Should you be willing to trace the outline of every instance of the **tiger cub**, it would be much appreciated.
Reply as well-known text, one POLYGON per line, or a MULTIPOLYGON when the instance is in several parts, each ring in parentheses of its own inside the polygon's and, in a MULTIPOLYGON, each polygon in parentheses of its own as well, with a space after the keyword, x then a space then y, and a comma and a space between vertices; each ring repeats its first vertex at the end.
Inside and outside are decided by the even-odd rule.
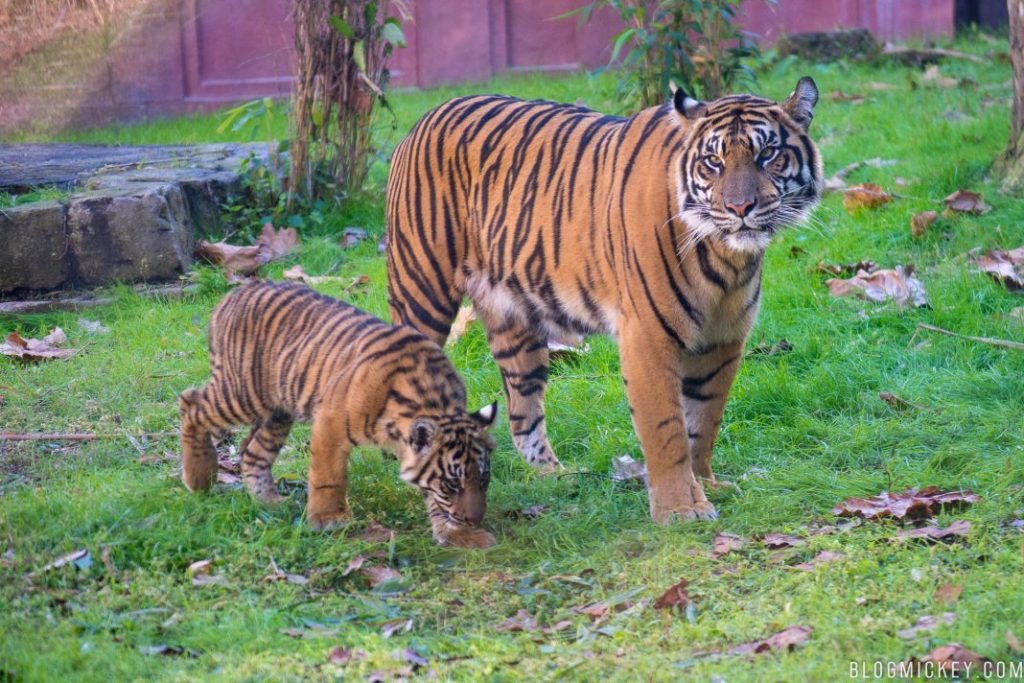
POLYGON ((440 544, 484 549, 495 544, 495 536, 477 527, 483 518, 489 481, 489 458, 495 444, 489 433, 497 414, 496 402, 473 414, 467 413, 465 385, 439 346, 412 328, 391 325, 348 304, 297 284, 253 283, 229 293, 216 308, 210 322, 209 349, 212 378, 204 388, 185 390, 179 398, 184 485, 193 492, 211 487, 218 467, 210 433, 238 424, 254 425, 241 447, 242 480, 253 495, 268 504, 282 501, 270 471, 295 420, 313 422, 306 518, 318 530, 349 520, 350 510, 346 495, 348 457, 352 447, 371 443, 394 448, 400 464, 400 477, 423 492, 435 540, 440 544))

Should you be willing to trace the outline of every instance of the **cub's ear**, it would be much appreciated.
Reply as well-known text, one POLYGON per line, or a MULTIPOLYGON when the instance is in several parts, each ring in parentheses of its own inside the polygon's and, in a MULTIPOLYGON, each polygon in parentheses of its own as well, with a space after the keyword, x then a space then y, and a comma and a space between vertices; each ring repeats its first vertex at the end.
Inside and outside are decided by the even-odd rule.
POLYGON ((674 82, 670 82, 669 86, 673 94, 673 102, 675 110, 687 119, 696 119, 700 118, 706 113, 707 107, 705 103, 691 98, 683 89, 676 86, 674 82))
POLYGON ((413 423, 411 427, 408 441, 413 451, 418 455, 423 455, 431 451, 438 431, 437 424, 434 420, 427 418, 418 418, 413 423))
POLYGON ((493 403, 483 407, 476 412, 469 415, 483 430, 488 430, 495 425, 498 412, 498 401, 493 402, 493 403))
POLYGON ((799 80, 794 91, 782 106, 787 113, 805 132, 808 128, 813 118, 813 110, 819 98, 817 86, 811 77, 805 76, 799 80))

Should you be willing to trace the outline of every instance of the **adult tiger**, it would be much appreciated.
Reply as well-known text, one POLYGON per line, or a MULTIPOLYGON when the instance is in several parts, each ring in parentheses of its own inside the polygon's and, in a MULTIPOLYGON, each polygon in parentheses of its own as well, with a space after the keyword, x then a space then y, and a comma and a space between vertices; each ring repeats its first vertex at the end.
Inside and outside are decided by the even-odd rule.
POLYGON ((560 467, 545 433, 543 398, 547 379, 549 338, 600 332, 617 337, 630 409, 647 463, 651 516, 658 521, 717 517, 700 481, 715 482, 709 460, 723 411, 760 299, 763 252, 777 229, 803 220, 821 196, 821 159, 807 132, 819 94, 813 80, 805 76, 782 104, 744 94, 701 103, 676 90, 673 101, 626 118, 604 115, 576 106, 498 96, 475 96, 451 100, 424 116, 394 152, 387 193, 387 254, 392 320, 409 324, 441 344, 464 294, 469 296, 487 330, 490 347, 503 375, 514 442, 527 461, 543 470, 560 467))

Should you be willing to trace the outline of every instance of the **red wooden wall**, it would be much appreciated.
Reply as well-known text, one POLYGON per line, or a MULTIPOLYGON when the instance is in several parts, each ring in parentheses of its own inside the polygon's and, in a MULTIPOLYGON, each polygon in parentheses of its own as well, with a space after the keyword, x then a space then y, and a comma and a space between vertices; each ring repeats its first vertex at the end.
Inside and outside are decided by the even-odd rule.
MULTIPOLYGON (((85 40, 68 41, 65 51, 49 49, 45 72, 25 74, 26 64, 0 65, 0 132, 22 128, 79 126, 188 111, 268 95, 284 95, 289 92, 292 46, 291 0, 150 0, 113 30, 116 40, 103 44, 91 55, 84 52, 85 40)), ((392 62, 393 85, 426 87, 444 83, 483 81, 498 73, 519 70, 590 68, 607 63, 610 39, 620 28, 612 13, 599 14, 585 25, 574 18, 557 20, 552 17, 584 4, 587 0, 412 0, 413 20, 405 29, 409 46, 396 51, 392 62)), ((864 26, 883 39, 949 35, 953 32, 954 0, 780 0, 772 6, 762 0, 745 0, 743 27, 769 41, 784 33, 864 26)))

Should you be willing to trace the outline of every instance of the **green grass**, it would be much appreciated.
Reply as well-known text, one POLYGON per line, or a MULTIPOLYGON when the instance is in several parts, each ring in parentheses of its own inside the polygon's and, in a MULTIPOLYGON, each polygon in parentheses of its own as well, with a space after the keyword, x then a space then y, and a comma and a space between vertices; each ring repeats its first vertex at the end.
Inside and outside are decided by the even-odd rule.
MULTIPOLYGON (((371 545, 344 533, 319 534, 303 526, 301 486, 286 505, 272 510, 229 487, 199 497, 183 490, 174 461, 144 465, 126 437, 89 444, 3 444, 0 453, 0 622, 0 670, 19 680, 123 679, 317 680, 399 670, 406 647, 421 653, 443 680, 611 680, 845 680, 850 662, 899 661, 955 641, 995 660, 1022 661, 1006 644, 1007 629, 1024 639, 1024 535, 1006 523, 1024 516, 1024 354, 942 336, 911 336, 918 321, 968 334, 1022 340, 1024 327, 1010 312, 1024 301, 971 270, 961 254, 971 249, 1024 245, 1024 203, 1000 194, 985 173, 1008 137, 1008 65, 948 62, 942 72, 974 80, 978 88, 909 88, 918 72, 900 67, 790 64, 761 76, 758 91, 783 98, 803 72, 813 74, 823 93, 813 127, 830 173, 869 156, 898 160, 894 167, 859 169, 849 180, 877 182, 902 196, 879 210, 847 214, 838 195, 828 196, 810 226, 785 232, 767 252, 764 308, 750 341, 788 339, 793 352, 747 359, 735 384, 714 458, 716 472, 741 488, 713 495, 722 518, 718 522, 659 527, 649 522, 644 492, 610 483, 611 460, 620 453, 641 454, 631 426, 613 343, 596 337, 586 357, 554 364, 548 397, 549 433, 562 461, 575 472, 555 478, 539 478, 521 461, 502 425, 486 522, 500 545, 483 553, 434 546, 416 492, 399 482, 394 464, 372 448, 357 453, 350 478, 358 531, 373 518, 398 531, 394 544, 371 545), (970 536, 954 544, 897 543, 895 523, 866 524, 842 533, 812 538, 781 565, 751 536, 772 532, 803 532, 834 520, 830 508, 845 497, 931 484, 975 490, 982 502, 938 520, 969 519, 970 536), (816 263, 866 259, 886 267, 913 262, 928 290, 932 308, 910 310, 830 298, 816 263), (911 239, 908 219, 961 186, 980 190, 994 209, 984 216, 950 218, 922 240, 911 239), (697 657, 800 623, 815 629, 807 646, 782 655, 697 657), (358 576, 342 576, 350 558, 377 550, 402 573, 410 591, 396 596, 374 594, 358 576), (682 576, 689 580, 696 611, 666 617, 649 603, 682 576), (572 627, 554 634, 496 632, 494 627, 523 608, 545 626, 568 618, 572 627), (571 608, 635 591, 634 606, 595 624, 571 608), (956 621, 910 643, 895 635, 921 616, 953 610, 956 621), (26 580, 23 575, 78 547, 91 551, 91 567, 58 569, 26 580), (192 587, 184 569, 206 557, 228 585, 192 587), (718 560, 707 554, 718 530, 748 537, 745 549, 718 560), (844 558, 808 574, 790 567, 826 548, 844 558), (337 644, 367 653, 341 670, 327 663, 327 651, 337 644), (262 582, 272 565, 312 578, 308 586, 262 582), (932 592, 946 581, 964 586, 953 608, 934 604, 932 592), (279 630, 326 623, 336 635, 298 640, 279 630), (141 649, 160 643, 196 651, 196 658, 149 655, 141 649), (412 619, 411 631, 384 639, 380 624, 396 618, 412 619), (897 410, 877 398, 888 390, 926 409, 897 410), (832 101, 827 94, 837 89, 869 96, 863 105, 832 101), (509 514, 537 503, 549 507, 536 521, 509 514), (867 82, 899 85, 896 91, 869 91, 867 82), (111 577, 100 558, 105 547, 117 575, 111 577), (980 106, 984 96, 1003 98, 994 106, 980 106)), ((224 287, 221 276, 204 270, 201 291, 181 301, 143 301, 124 289, 113 306, 93 311, 0 319, 0 329, 34 337, 59 324, 82 353, 67 361, 26 366, 0 358, 3 430, 134 434, 176 429, 176 393, 206 379, 205 324, 224 287), (100 320, 112 334, 89 334, 76 322, 82 317, 100 320)), ((608 78, 543 76, 393 95, 400 133, 429 107, 456 93, 496 90, 614 109, 608 78)), ((345 252, 326 236, 307 238, 298 255, 266 269, 272 278, 297 261, 311 274, 370 275, 373 285, 351 301, 386 316, 384 264, 371 242, 345 252)), ((59 137, 100 142, 194 142, 214 140, 219 119, 213 115, 59 137)), ((474 407, 500 396, 500 378, 477 325, 449 353, 466 378, 474 407)), ((347 207, 336 223, 382 231, 381 167, 368 194, 347 207)), ((276 472, 302 481, 308 460, 308 428, 297 428, 276 472)), ((173 439, 140 444, 149 455, 177 452, 173 439)), ((991 46, 979 40, 959 46, 981 53, 991 46)))

